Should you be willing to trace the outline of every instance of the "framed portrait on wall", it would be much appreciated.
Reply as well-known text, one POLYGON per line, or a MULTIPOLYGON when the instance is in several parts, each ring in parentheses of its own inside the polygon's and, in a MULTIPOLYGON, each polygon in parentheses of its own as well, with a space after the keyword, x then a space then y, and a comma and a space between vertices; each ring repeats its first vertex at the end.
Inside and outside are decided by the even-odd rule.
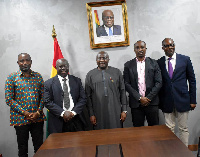
POLYGON ((128 23, 127 8, 125 0, 120 0, 118 1, 110 1, 96 2, 86 3, 88 22, 89 32, 90 42, 90 46, 92 49, 99 48, 111 47, 124 46, 129 46, 129 34, 128 23))

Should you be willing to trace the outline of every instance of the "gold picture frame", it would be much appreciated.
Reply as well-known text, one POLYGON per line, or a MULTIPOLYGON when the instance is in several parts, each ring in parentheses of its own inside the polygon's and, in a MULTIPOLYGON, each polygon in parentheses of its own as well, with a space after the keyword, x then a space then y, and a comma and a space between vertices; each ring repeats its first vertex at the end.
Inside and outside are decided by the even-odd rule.
MULTIPOLYGON (((110 1, 94 2, 86 3, 88 21, 89 33, 90 43, 90 47, 93 49, 100 48, 113 47, 124 46, 128 46, 130 45, 129 38, 128 19, 127 10, 126 0, 120 0, 116 1, 110 1), (112 12, 114 16, 106 16, 107 20, 113 18, 113 21, 114 25, 112 26, 113 34, 112 32, 109 37, 108 32, 108 30, 106 34, 106 27, 104 24, 105 22, 105 14, 103 18, 102 16, 103 12, 108 10, 112 12), (114 30, 119 29, 118 33, 114 33, 117 32, 114 30), (105 33, 98 33, 103 30, 105 33)), ((107 26, 107 30, 109 29, 107 26)))

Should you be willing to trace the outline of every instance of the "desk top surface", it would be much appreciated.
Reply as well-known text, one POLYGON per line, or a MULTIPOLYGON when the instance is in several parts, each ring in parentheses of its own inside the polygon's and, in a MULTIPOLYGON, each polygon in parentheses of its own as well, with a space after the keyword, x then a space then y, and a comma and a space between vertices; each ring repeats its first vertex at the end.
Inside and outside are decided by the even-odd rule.
POLYGON ((57 153, 70 154, 78 154, 75 156, 84 156, 82 157, 91 156, 95 156, 97 146, 106 145, 110 145, 121 144, 122 149, 124 157, 131 155, 132 156, 143 156, 154 157, 158 156, 162 157, 166 156, 167 157, 173 156, 176 157, 180 156, 181 157, 187 157, 194 156, 180 140, 173 134, 169 128, 164 125, 160 125, 158 126, 152 126, 138 127, 124 128, 110 129, 98 130, 86 131, 74 132, 58 133, 52 134, 47 138, 34 157, 37 157, 40 153, 44 157, 44 153, 49 157, 54 153, 58 155, 57 153))

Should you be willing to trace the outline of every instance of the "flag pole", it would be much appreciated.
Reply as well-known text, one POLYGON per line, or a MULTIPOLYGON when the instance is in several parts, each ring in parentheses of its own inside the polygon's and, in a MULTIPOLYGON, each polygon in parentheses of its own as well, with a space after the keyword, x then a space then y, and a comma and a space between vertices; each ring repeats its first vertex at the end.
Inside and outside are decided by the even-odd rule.
MULTIPOLYGON (((47 119, 46 128, 46 138, 49 136, 48 125, 49 112, 47 108, 47 114, 46 115, 47 119)), ((55 29, 53 24, 53 26, 52 35, 54 41, 57 35, 55 29)))
MULTIPOLYGON (((52 69, 50 77, 51 78, 57 75, 56 65, 56 61, 59 59, 64 58, 62 54, 61 50, 56 37, 57 37, 57 35, 53 24, 52 36, 54 41, 54 56, 53 60, 52 69)), ((47 138, 49 134, 48 129, 48 123, 49 113, 47 109, 47 114, 46 118, 47 116, 46 131, 46 138, 47 138)))

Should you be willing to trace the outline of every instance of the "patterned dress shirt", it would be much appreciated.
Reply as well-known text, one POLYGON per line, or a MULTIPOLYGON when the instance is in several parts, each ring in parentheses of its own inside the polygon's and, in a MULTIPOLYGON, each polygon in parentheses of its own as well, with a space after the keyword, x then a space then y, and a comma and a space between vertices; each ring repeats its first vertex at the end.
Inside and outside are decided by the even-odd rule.
POLYGON ((5 99, 8 106, 10 106, 10 125, 13 126, 20 126, 28 124, 33 123, 32 121, 26 119, 24 115, 22 114, 26 111, 33 113, 39 111, 40 115, 36 122, 40 122, 46 120, 46 118, 43 112, 43 106, 44 108, 43 100, 44 86, 44 82, 42 77, 39 73, 32 71, 31 72, 30 77, 25 77, 21 71, 20 70, 18 71, 10 74, 7 78, 5 85, 5 99))

